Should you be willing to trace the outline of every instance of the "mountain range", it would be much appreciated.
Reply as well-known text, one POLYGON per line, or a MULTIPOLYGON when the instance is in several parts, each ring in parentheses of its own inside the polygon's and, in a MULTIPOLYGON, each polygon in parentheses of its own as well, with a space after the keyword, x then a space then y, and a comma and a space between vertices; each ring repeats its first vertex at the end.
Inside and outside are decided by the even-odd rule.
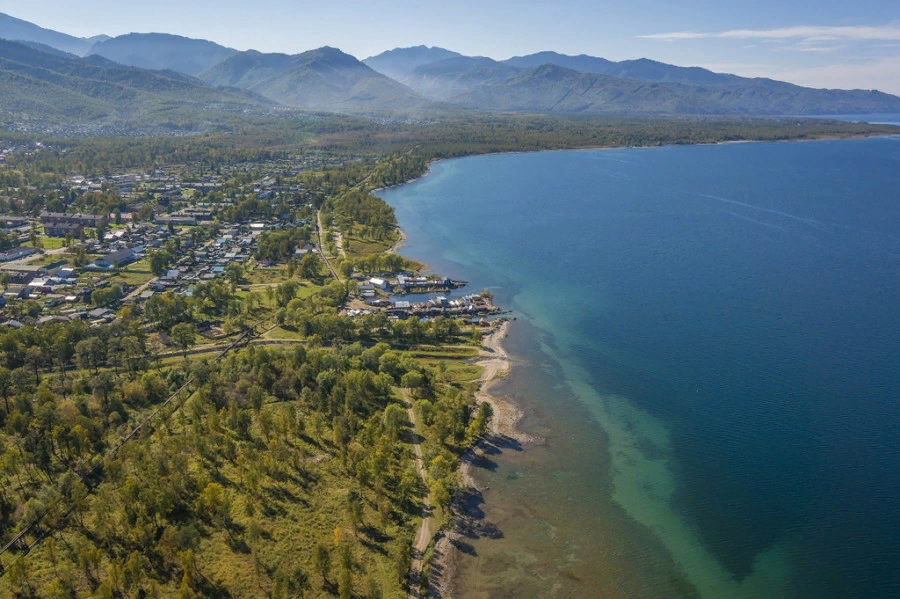
POLYGON ((618 63, 587 56, 572 57, 553 53, 497 61, 482 57, 453 57, 418 66, 397 77, 413 90, 431 99, 475 110, 596 114, 695 115, 800 115, 887 113, 900 109, 900 98, 877 91, 813 89, 763 78, 748 78, 716 73, 699 68, 685 68, 643 59, 618 63))
POLYGON ((435 108, 435 103, 416 94, 406 86, 370 68, 355 58, 335 48, 324 47, 295 55, 257 52, 253 50, 236 53, 198 76, 211 85, 236 87, 252 91, 287 106, 316 110, 353 113, 396 114, 428 111, 435 108))
POLYGON ((104 41, 109 36, 101 35, 90 38, 80 38, 40 27, 34 24, 0 12, 0 38, 19 41, 36 42, 62 51, 80 56, 87 54, 92 46, 99 41, 104 41))
POLYGON ((87 54, 100 56, 121 64, 155 70, 168 69, 195 76, 234 55, 238 51, 206 40, 193 39, 175 35, 156 33, 131 33, 124 35, 99 41, 90 47, 87 54))
POLYGON ((461 112, 522 112, 576 114, 687 115, 814 115, 860 113, 900 113, 900 98, 877 91, 813 89, 763 78, 748 78, 643 59, 616 62, 585 55, 573 56, 547 51, 500 61, 484 57, 471 57, 438 47, 397 48, 361 61, 337 49, 325 47, 294 55, 235 50, 210 41, 159 33, 132 33, 115 37, 79 38, 50 30, 0 13, 0 38, 22 42, 0 44, 0 112, 36 118, 43 114, 59 118, 98 118, 151 112, 164 105, 179 107, 210 105, 268 107, 276 105, 311 110, 379 116, 430 116, 461 112))
POLYGON ((219 88, 209 85, 198 79, 170 70, 150 70, 121 65, 99 56, 77 57, 60 52, 48 53, 21 43, 0 40, 0 110, 20 120, 35 120, 51 122, 86 122, 100 120, 116 120, 126 122, 153 123, 175 122, 182 118, 195 118, 195 113, 209 110, 242 111, 252 108, 267 110, 274 103, 244 90, 219 88))

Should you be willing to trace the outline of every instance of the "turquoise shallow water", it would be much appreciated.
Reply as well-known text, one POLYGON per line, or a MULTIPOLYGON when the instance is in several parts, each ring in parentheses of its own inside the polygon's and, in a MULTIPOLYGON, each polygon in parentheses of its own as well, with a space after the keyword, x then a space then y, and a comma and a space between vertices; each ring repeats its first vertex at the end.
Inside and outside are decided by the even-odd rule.
POLYGON ((442 272, 490 289, 519 315, 509 346, 519 360, 505 391, 527 408, 526 426, 546 436, 546 444, 521 451, 503 451, 479 476, 490 486, 483 509, 502 534, 469 539, 459 575, 459 596, 864 597, 900 595, 900 449, 900 139, 883 139, 606 150, 487 156, 440 162, 417 183, 383 192, 410 238, 405 252, 442 272))

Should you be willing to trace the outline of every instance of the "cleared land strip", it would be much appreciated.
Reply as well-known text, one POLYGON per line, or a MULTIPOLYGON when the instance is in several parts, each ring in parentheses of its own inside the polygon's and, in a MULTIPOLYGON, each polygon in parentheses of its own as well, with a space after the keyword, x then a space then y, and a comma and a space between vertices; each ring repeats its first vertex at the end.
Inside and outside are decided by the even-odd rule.
POLYGON ((322 239, 322 231, 323 227, 321 217, 321 210, 318 210, 316 214, 317 220, 317 228, 316 232, 318 241, 319 253, 326 266, 335 280, 340 281, 340 278, 332 267, 328 259, 322 239))
POLYGON ((431 525, 432 517, 432 508, 428 502, 427 483, 428 479, 421 447, 421 438, 416 431, 416 417, 413 402, 406 389, 402 389, 407 408, 408 416, 412 426, 413 442, 415 457, 416 468, 426 488, 426 497, 422 507, 422 520, 416 535, 412 549, 412 559, 410 567, 408 599, 419 599, 422 580, 422 574, 425 554, 432 537, 431 525))

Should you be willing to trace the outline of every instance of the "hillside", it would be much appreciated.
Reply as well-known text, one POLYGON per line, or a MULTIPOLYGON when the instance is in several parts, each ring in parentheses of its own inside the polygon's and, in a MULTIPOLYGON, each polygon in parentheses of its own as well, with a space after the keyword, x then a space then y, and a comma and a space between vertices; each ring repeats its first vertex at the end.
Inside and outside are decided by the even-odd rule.
POLYGON ((210 41, 160 33, 133 33, 116 37, 74 38, 0 13, 0 35, 22 38, 32 54, 21 55, 23 47, 3 46, 0 99, 5 123, 20 117, 35 121, 118 119, 154 119, 165 113, 164 121, 191 122, 187 112, 206 111, 208 105, 231 111, 276 104, 309 110, 395 118, 433 118, 463 111, 505 111, 602 114, 687 115, 790 115, 900 112, 900 98, 875 91, 813 89, 767 79, 750 79, 694 67, 681 67, 643 58, 616 62, 586 55, 571 56, 549 51, 499 61, 484 57, 469 57, 438 47, 397 48, 361 61, 333 47, 324 47, 295 55, 234 50, 210 41))
POLYGON ((429 103, 401 84, 373 70, 355 58, 334 48, 325 47, 296 55, 268 54, 252 51, 238 53, 200 75, 201 79, 215 86, 232 86, 249 90, 288 106, 317 110, 363 114, 393 114, 423 111, 429 107, 429 103))
POLYGON ((468 93, 479 86, 501 84, 520 73, 520 69, 485 57, 470 57, 460 56, 420 66, 404 79, 408 86, 418 93, 430 98, 440 100, 451 100, 456 96, 468 93))
POLYGON ((729 84, 738 82, 745 79, 734 75, 716 73, 699 67, 681 67, 643 58, 634 60, 615 62, 602 58, 585 55, 571 56, 549 51, 523 56, 515 57, 502 61, 506 64, 520 68, 534 68, 546 64, 550 64, 585 73, 603 74, 626 79, 659 82, 667 82, 691 84, 729 84))
POLYGON ((420 45, 415 47, 405 48, 397 48, 363 60, 365 64, 376 71, 401 82, 419 66, 433 63, 441 60, 463 56, 458 53, 443 48, 420 45))
POLYGON ((91 40, 76 37, 41 27, 29 22, 16 18, 4 13, 0 13, 0 38, 8 40, 35 42, 46 45, 61 51, 81 56, 85 55, 93 43, 91 40))
POLYGON ((236 53, 237 51, 206 40, 193 39, 175 35, 155 33, 132 33, 120 36, 97 42, 90 48, 89 53, 99 55, 118 63, 147 69, 162 70, 169 69, 192 75, 197 75, 236 53))
POLYGON ((73 59, 77 59, 78 55, 63 51, 48 45, 39 42, 19 40, 16 41, 35 50, 60 58, 73 59))
POLYGON ((248 106, 263 107, 259 100, 239 90, 225 91, 213 88, 196 79, 172 72, 157 72, 119 65, 97 56, 73 59, 52 55, 15 42, 0 41, 0 108, 5 118, 50 121, 82 122, 100 119, 156 122, 169 120, 192 110, 204 111, 214 108, 235 109, 248 106))
POLYGON ((698 106, 696 98, 691 98, 689 88, 631 81, 603 75, 581 73, 552 65, 544 65, 533 69, 525 70, 502 80, 479 85, 467 92, 454 97, 453 101, 481 110, 539 112, 667 114, 675 113, 714 112, 716 106, 711 102, 698 106))
POLYGON ((734 83, 703 85, 666 82, 650 82, 592 73, 585 73, 548 64, 531 69, 520 69, 488 59, 456 58, 418 67, 408 83, 413 89, 426 96, 483 111, 506 111, 634 114, 735 115, 791 115, 814 114, 887 113, 900 111, 900 98, 876 91, 818 90, 765 79, 737 79, 734 83))

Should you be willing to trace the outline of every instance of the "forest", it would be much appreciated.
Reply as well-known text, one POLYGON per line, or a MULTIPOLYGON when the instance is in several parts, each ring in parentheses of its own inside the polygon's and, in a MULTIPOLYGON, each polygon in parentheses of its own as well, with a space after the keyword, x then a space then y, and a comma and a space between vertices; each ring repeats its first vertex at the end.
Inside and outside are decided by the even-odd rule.
POLYGON ((295 285, 288 281, 272 292, 278 319, 308 340, 283 349, 252 345, 215 358, 163 357, 152 349, 160 331, 185 351, 194 344, 193 320, 264 301, 230 296, 227 284, 211 283, 189 300, 168 294, 156 296, 140 316, 126 307, 122 322, 95 330, 79 322, 2 333, 0 469, 0 509, 3 538, 15 539, 0 558, 4 567, 0 596, 195 596, 400 596, 408 567, 408 549, 425 489, 412 467, 406 401, 425 411, 419 426, 426 434, 426 458, 431 467, 430 492, 446 505, 456 484, 454 473, 459 456, 485 431, 488 416, 474 411, 473 367, 419 359, 407 348, 457 346, 462 350, 477 340, 456 321, 389 323, 386 318, 351 319, 335 313, 344 291, 336 282, 310 297, 292 298, 295 285))

